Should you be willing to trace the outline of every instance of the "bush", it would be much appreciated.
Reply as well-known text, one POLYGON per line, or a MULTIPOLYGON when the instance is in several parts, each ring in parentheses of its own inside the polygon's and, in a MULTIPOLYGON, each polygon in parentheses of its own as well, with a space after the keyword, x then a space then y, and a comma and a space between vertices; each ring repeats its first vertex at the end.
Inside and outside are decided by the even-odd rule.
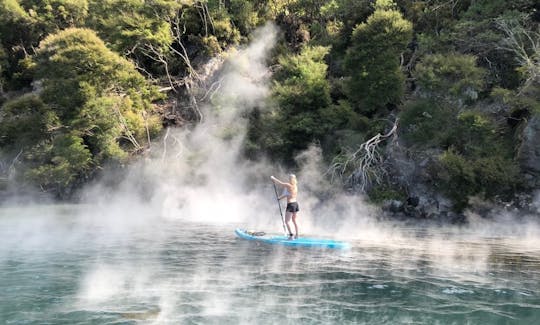
POLYGON ((467 206, 469 197, 480 190, 478 187, 476 182, 475 169, 471 163, 461 155, 452 150, 447 150, 440 158, 440 162, 442 163, 442 167, 437 176, 441 189, 454 203, 454 207, 457 211, 461 211, 467 206))
POLYGON ((36 95, 32 94, 28 94, 7 102, 2 107, 0 111, 0 146, 9 146, 11 147, 16 145, 24 147, 46 137, 52 130, 60 126, 60 122, 56 114, 36 95))
POLYGON ((56 137, 51 144, 45 144, 37 147, 33 154, 32 160, 39 162, 36 166, 26 171, 25 178, 31 181, 46 190, 52 190, 58 193, 62 193, 77 183, 80 179, 85 177, 89 171, 92 163, 92 157, 82 138, 71 134, 61 135, 56 137))
POLYGON ((484 79, 486 75, 485 70, 476 66, 476 57, 469 55, 465 55, 457 53, 444 55, 440 54, 427 55, 416 67, 414 73, 421 92, 427 97, 450 97, 460 99, 468 102, 472 102, 478 99, 479 93, 484 90, 485 83, 484 79))
POLYGON ((415 146, 426 148, 433 147, 444 147, 447 143, 451 131, 454 127, 456 123, 455 118, 455 112, 446 104, 427 99, 414 101, 407 103, 400 114, 400 119, 401 131, 405 139, 415 146))
POLYGON ((453 200, 455 209, 461 211, 466 208, 470 197, 474 195, 480 195, 487 199, 491 199, 498 195, 504 195, 513 192, 520 185, 519 168, 515 162, 509 159, 495 155, 487 157, 477 158, 478 157, 467 158, 451 149, 443 154, 440 158, 442 167, 438 175, 441 190, 453 200))

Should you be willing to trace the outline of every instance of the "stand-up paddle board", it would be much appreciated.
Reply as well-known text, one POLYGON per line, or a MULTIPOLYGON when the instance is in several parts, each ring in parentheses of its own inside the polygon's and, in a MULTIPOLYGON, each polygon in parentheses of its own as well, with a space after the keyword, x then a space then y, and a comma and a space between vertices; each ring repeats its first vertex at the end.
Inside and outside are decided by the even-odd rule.
POLYGON ((349 244, 345 242, 328 239, 320 239, 316 238, 300 237, 296 239, 290 239, 286 236, 273 236, 267 235, 262 232, 254 232, 236 228, 235 232, 237 236, 243 239, 261 242, 263 243, 299 247, 312 247, 321 248, 342 249, 346 249, 351 248, 349 244))

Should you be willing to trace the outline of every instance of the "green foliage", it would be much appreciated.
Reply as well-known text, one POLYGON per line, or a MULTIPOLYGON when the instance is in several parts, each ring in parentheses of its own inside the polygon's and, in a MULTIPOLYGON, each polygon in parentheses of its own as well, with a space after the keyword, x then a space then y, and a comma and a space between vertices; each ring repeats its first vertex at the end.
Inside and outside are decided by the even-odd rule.
POLYGON ((14 36, 13 33, 21 32, 15 29, 11 30, 10 29, 15 27, 24 26, 24 25, 32 22, 31 18, 17 0, 0 0, 0 12, 2 13, 0 16, 0 32, 2 35, 2 40, 6 40, 10 37, 14 36))
POLYGON ((15 89, 29 85, 30 80, 12 80, 15 73, 20 73, 21 69, 18 66, 18 61, 25 57, 24 48, 32 43, 34 33, 31 29, 32 24, 36 21, 28 15, 18 1, 14 0, 0 0, 0 43, 4 51, 3 59, 1 63, 2 67, 0 72, 4 80, 2 85, 8 90, 15 89))
POLYGON ((457 1, 437 0, 427 1, 405 0, 399 0, 398 2, 405 13, 407 19, 411 21, 414 25, 415 31, 432 36, 439 37, 441 33, 451 28, 457 19, 468 7, 471 1, 457 1))
POLYGON ((233 25, 228 14, 223 13, 225 12, 220 12, 221 14, 216 15, 213 25, 215 38, 219 41, 221 47, 224 48, 231 44, 237 44, 240 40, 240 33, 237 28, 233 25))
POLYGON ((401 131, 405 139, 411 144, 425 148, 445 146, 448 141, 449 134, 456 123, 452 123, 455 118, 456 113, 449 105, 431 100, 427 99, 407 103, 404 107, 400 115, 400 119, 401 131))
POLYGON ((22 0, 21 2, 28 13, 28 15, 35 19, 39 27, 40 31, 43 35, 65 28, 79 26, 83 25, 88 15, 88 0, 22 0))
POLYGON ((41 139, 46 137, 49 132, 59 126, 59 120, 55 113, 46 105, 43 102, 37 95, 28 94, 7 102, 3 105, 0 111, 0 146, 4 147, 23 146, 35 143, 36 139, 41 139))
POLYGON ((236 0, 231 0, 228 9, 232 20, 242 34, 245 35, 249 34, 255 27, 259 25, 261 21, 258 13, 255 8, 255 6, 252 1, 236 0))
POLYGON ((521 10, 525 12, 528 10, 532 9, 533 0, 517 0, 513 1, 497 0, 481 0, 477 1, 472 1, 466 12, 465 12, 462 17, 470 20, 487 19, 498 17, 506 12, 513 10, 521 10))
MULTIPOLYGON (((539 21, 534 0, 423 1, 407 0, 228 0, 188 1, 165 0, 0 0, 0 149, 18 153, 22 148, 25 168, 19 174, 49 190, 64 194, 82 182, 106 162, 121 162, 145 146, 147 141, 159 133, 162 119, 153 112, 152 101, 162 98, 137 69, 161 82, 169 76, 181 78, 190 72, 188 65, 177 53, 185 50, 194 68, 231 45, 245 41, 256 27, 269 20, 277 22, 283 35, 270 63, 275 66, 269 109, 247 113, 250 122, 244 150, 251 159, 262 153, 292 164, 296 154, 315 142, 320 146, 327 161, 384 130, 389 118, 387 109, 399 109, 399 132, 410 149, 426 156, 444 152, 434 167, 432 180, 455 202, 458 209, 465 207, 469 196, 478 195, 488 198, 510 192, 518 186, 520 173, 514 158, 523 121, 540 111, 539 81, 534 76, 537 59, 531 50, 537 35, 539 21), (509 35, 498 23, 515 21, 520 24, 509 24, 531 61, 524 62, 517 52, 502 48, 509 45, 509 35)), ((373 189, 372 198, 398 198, 402 190, 389 187, 373 189)), ((228 128, 226 136, 240 131, 228 128)))
POLYGON ((281 82, 277 82, 274 87, 274 93, 278 102, 282 109, 292 112, 298 112, 307 109, 313 111, 326 106, 330 103, 329 84, 326 78, 327 66, 324 62, 324 56, 327 55, 329 49, 322 47, 306 47, 299 55, 293 56, 284 56, 279 59, 282 68, 277 78, 284 80, 281 82))
POLYGON ((399 60, 400 54, 406 47, 412 36, 412 24, 405 20, 397 10, 387 9, 390 3, 377 1, 375 12, 368 18, 367 22, 357 25, 352 34, 351 45, 348 49, 345 59, 345 72, 350 78, 347 87, 347 96, 358 106, 358 111, 367 114, 372 114, 388 105, 395 105, 399 103, 404 91, 404 76, 400 69, 399 60))
POLYGON ((178 10, 182 8, 183 4, 175 0, 156 0, 148 1, 130 0, 88 0, 89 4, 89 11, 93 13, 87 20, 87 26, 96 30, 100 36, 110 44, 118 53, 124 53, 132 51, 145 44, 149 44, 163 51, 167 51, 168 46, 174 41, 170 32, 170 22, 176 14, 178 10))
POLYGON ((324 149, 328 159, 339 153, 341 146, 354 146, 358 140, 362 140, 368 127, 368 120, 354 111, 348 101, 342 100, 337 103, 331 103, 329 82, 326 77, 327 73, 327 66, 324 60, 329 48, 316 46, 312 47, 304 47, 298 55, 284 55, 279 58, 280 68, 275 75, 276 79, 272 90, 274 102, 277 106, 275 110, 270 112, 257 112, 250 116, 250 126, 246 143, 246 152, 251 158, 262 151, 293 165, 295 155, 306 148, 312 143, 319 143, 324 149))
POLYGON ((503 155, 500 149, 500 142, 498 139, 497 129, 495 124, 482 114, 471 111, 467 111, 460 113, 457 117, 457 124, 450 134, 450 141, 453 147, 459 152, 469 157, 483 157, 495 155, 503 155))
POLYGON ((89 29, 68 29, 49 37, 42 42, 35 59, 37 66, 36 77, 43 80, 43 91, 42 96, 45 102, 50 103, 58 111, 60 118, 71 119, 75 117, 86 102, 95 97, 111 94, 124 94, 130 96, 139 110, 145 109, 151 100, 159 96, 154 88, 148 86, 146 81, 135 69, 132 63, 120 57, 108 49, 102 41, 89 29))
POLYGON ((82 138, 71 134, 58 135, 51 143, 45 143, 33 149, 35 150, 26 158, 40 163, 36 167, 28 170, 25 174, 25 178, 39 185, 44 189, 51 190, 58 192, 63 192, 86 176, 92 164, 92 158, 91 154, 84 143, 82 138))
POLYGON ((514 9, 522 6, 521 1, 509 1, 479 1, 472 4, 468 10, 458 22, 453 27, 448 34, 451 42, 455 44, 455 50, 477 56, 477 63, 488 71, 488 82, 501 85, 502 87, 516 89, 519 85, 519 75, 516 69, 518 65, 512 54, 508 51, 502 50, 501 46, 504 42, 506 35, 498 25, 501 20, 508 21, 513 21, 518 20, 524 15, 514 9))
POLYGON ((440 183, 441 190, 445 193, 453 200, 455 209, 461 211, 467 207, 469 198, 474 195, 481 195, 487 198, 492 198, 497 195, 513 191, 520 184, 519 175, 519 169, 514 161, 500 156, 494 155, 489 157, 475 158, 467 158, 457 153, 453 150, 447 150, 440 158, 442 167, 437 176, 440 183))
POLYGON ((5 78, 5 73, 8 67, 9 63, 7 54, 2 45, 1 43, 0 46, 0 105, 2 102, 2 97, 4 89, 6 83, 5 78))
POLYGON ((380 204, 387 200, 393 200, 404 201, 408 198, 405 192, 401 190, 395 189, 389 186, 383 185, 375 185, 369 192, 369 198, 372 203, 380 204))
POLYGON ((422 60, 416 67, 415 74, 418 84, 422 92, 426 93, 426 97, 451 97, 465 100, 470 102, 476 100, 484 87, 485 70, 476 66, 476 58, 473 56, 453 53, 446 55, 439 54, 427 55, 422 60))
POLYGON ((262 142, 262 147, 267 148, 277 156, 291 163, 296 153, 306 148, 312 142, 324 136, 328 126, 321 122, 323 114, 330 115, 329 107, 330 101, 330 89, 328 81, 326 80, 327 66, 323 61, 328 52, 328 48, 320 47, 306 47, 297 55, 285 55, 279 58, 281 68, 276 74, 276 80, 273 87, 273 96, 278 108, 271 114, 258 114, 252 117, 251 131, 248 135, 248 145, 252 153, 256 151, 256 142, 262 142), (264 136, 252 128, 262 125, 270 136, 264 136))
POLYGON ((443 167, 441 171, 437 176, 442 183, 442 189, 454 202, 456 210, 463 210, 467 205, 469 197, 478 191, 477 185, 475 179, 475 171, 470 162, 460 155, 450 150, 444 153, 440 158, 443 167))
POLYGON ((279 60, 282 68, 278 76, 278 81, 274 84, 273 92, 276 101, 279 106, 279 121, 281 137, 285 142, 285 147, 281 149, 290 160, 296 152, 306 148, 314 140, 321 137, 326 131, 319 123, 320 112, 330 104, 329 85, 326 79, 327 66, 324 62, 324 57, 328 52, 328 48, 318 47, 305 47, 299 55, 283 57, 279 60))
POLYGON ((68 29, 49 37, 42 42, 35 59, 37 66, 36 78, 42 78, 43 86, 42 97, 44 101, 54 108, 64 123, 76 125, 84 133, 90 133, 96 124, 105 135, 109 130, 115 130, 116 137, 120 136, 119 131, 135 133, 140 141, 145 140, 144 121, 143 115, 150 107, 151 101, 161 97, 155 88, 149 85, 147 81, 137 72, 133 64, 108 49, 95 33, 87 29, 68 29), (111 125, 110 119, 111 115, 117 117, 113 119, 115 125, 111 125), (122 124, 123 129, 117 125, 122 124))
POLYGON ((6 79, 9 90, 29 87, 33 77, 27 70, 25 64, 41 40, 49 34, 54 33, 62 29, 75 26, 83 25, 88 15, 88 4, 86 0, 22 0, 18 1, 12 0, 1 0, 0 5, 0 11, 7 14, 0 14, 0 27, 1 43, 8 51, 8 63, 9 69, 4 69, 3 73, 6 79))
POLYGON ((97 163, 113 159, 118 160, 125 158, 127 154, 120 146, 119 140, 123 130, 118 118, 119 107, 123 99, 117 96, 103 96, 90 99, 86 102, 77 116, 73 119, 71 123, 81 136, 84 136, 86 145, 97 163))
POLYGON ((22 148, 25 152, 25 179, 38 184, 43 188, 62 195, 90 175, 95 168, 108 161, 123 161, 131 151, 138 150, 146 143, 149 136, 155 136, 161 127, 160 119, 151 114, 151 101, 161 98, 159 94, 136 70, 133 64, 107 48, 94 32, 88 29, 71 28, 52 35, 43 40, 33 59, 36 77, 42 88, 41 93, 22 96, 6 103, 2 108, 0 122, 1 137, 0 145, 18 150, 22 148))
POLYGON ((485 114, 470 110, 461 112, 452 108, 449 104, 432 100, 422 99, 407 105, 400 115, 401 123, 401 133, 411 147, 417 150, 433 150, 433 152, 445 152, 439 157, 439 161, 431 172, 432 182, 453 201, 455 209, 460 211, 467 207, 469 197, 476 195, 482 196, 488 199, 514 191, 520 184, 519 169, 517 163, 513 158, 514 153, 510 140, 510 130, 506 131, 485 114))

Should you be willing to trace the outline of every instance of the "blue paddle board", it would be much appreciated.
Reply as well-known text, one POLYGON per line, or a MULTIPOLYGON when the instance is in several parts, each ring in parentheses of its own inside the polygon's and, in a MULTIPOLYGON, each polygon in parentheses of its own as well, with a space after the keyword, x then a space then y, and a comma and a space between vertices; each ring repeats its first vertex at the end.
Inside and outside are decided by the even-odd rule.
POLYGON ((235 232, 237 236, 243 239, 261 242, 263 243, 297 247, 312 247, 321 248, 342 249, 346 249, 351 248, 349 244, 344 242, 327 239, 310 238, 306 237, 300 237, 296 239, 290 239, 286 236, 273 236, 267 235, 263 233, 249 232, 245 230, 237 228, 235 232))

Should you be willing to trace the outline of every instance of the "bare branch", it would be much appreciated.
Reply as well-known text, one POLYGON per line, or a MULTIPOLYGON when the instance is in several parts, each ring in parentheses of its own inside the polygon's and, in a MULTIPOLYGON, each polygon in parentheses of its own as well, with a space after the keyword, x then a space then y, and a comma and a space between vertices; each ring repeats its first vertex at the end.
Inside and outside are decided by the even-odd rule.
POLYGON ((164 162, 167 154, 167 145, 169 134, 174 140, 173 144, 179 146, 178 152, 176 153, 175 158, 178 159, 182 154, 184 150, 184 147, 182 143, 176 136, 172 135, 170 135, 170 128, 169 129, 168 127, 165 135, 163 139, 163 147, 162 158, 162 162, 164 162))
POLYGON ((505 33, 506 37, 498 47, 499 49, 510 52, 514 54, 518 64, 522 67, 525 72, 525 80, 521 88, 520 93, 526 90, 534 83, 540 81, 540 30, 528 30, 523 27, 523 23, 517 20, 509 20, 499 19, 496 22, 498 28, 505 33))
POLYGON ((131 142, 134 147, 136 151, 138 151, 142 149, 142 147, 137 141, 129 127, 125 118, 122 114, 117 104, 116 103, 113 107, 116 114, 123 128, 124 134, 122 138, 126 139, 131 142))
POLYGON ((222 84, 223 78, 221 78, 221 79, 211 84, 204 96, 199 99, 201 101, 205 101, 208 96, 212 99, 215 93, 220 89, 222 84))
POLYGON ((173 80, 169 71, 168 60, 167 62, 165 54, 161 51, 157 49, 151 44, 145 44, 144 48, 141 51, 143 54, 152 59, 155 61, 160 62, 163 66, 165 70, 167 79, 169 83, 172 90, 176 92, 177 92, 173 80))
POLYGON ((23 150, 22 148, 19 152, 12 161, 12 162, 8 168, 7 170, 10 174, 14 169, 15 164, 17 163, 19 158, 23 152, 23 150))
POLYGON ((373 182, 380 184, 384 175, 388 174, 383 166, 384 162, 383 157, 379 151, 379 145, 385 140, 397 134, 398 120, 396 119, 392 128, 387 134, 378 134, 361 144, 357 150, 353 152, 335 157, 332 164, 325 173, 331 175, 332 182, 338 179, 344 184, 347 184, 354 188, 359 188, 363 193, 373 182))

